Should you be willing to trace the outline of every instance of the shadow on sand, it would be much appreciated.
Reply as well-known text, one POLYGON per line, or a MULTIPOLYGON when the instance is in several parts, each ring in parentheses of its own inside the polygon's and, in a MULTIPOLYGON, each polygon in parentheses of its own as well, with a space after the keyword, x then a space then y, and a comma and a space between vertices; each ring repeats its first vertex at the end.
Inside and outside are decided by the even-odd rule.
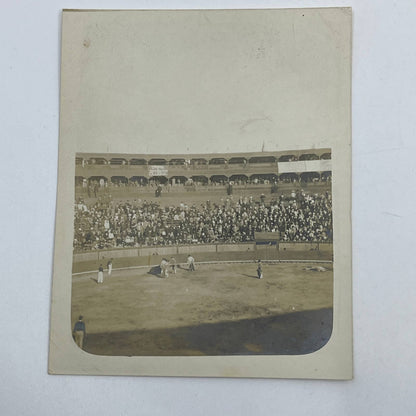
POLYGON ((253 319, 247 319, 215 323, 206 323, 198 325, 173 328, 149 330, 124 331, 108 333, 89 334, 87 344, 83 347, 88 353, 103 355, 136 356, 208 355, 296 355, 307 354, 318 350, 327 343, 332 333, 333 313, 332 307, 319 310, 296 312, 253 319))
POLYGON ((244 274, 244 273, 240 275, 251 278, 258 279, 258 276, 256 275, 244 274))

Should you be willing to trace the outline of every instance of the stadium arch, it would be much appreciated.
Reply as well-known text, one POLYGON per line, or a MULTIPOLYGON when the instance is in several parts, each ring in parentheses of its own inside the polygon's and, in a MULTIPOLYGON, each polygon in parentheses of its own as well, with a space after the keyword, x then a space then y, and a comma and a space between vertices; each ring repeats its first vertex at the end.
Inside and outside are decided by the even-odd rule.
POLYGON ((131 183, 135 183, 137 185, 143 186, 147 185, 149 181, 148 180, 145 176, 133 176, 129 178, 129 180, 131 183))
POLYGON ((110 180, 112 184, 118 185, 123 184, 125 185, 128 184, 128 178, 124 176, 112 176, 110 180))
POLYGON ((147 165, 147 161, 146 159, 138 158, 132 158, 134 159, 130 159, 129 163, 130 165, 139 166, 147 165))
POLYGON ((161 165, 167 165, 168 163, 166 159, 162 158, 153 158, 148 161, 148 165, 152 165, 156 166, 161 165))
POLYGON ((169 161, 169 165, 174 166, 183 166, 187 163, 186 162, 184 158, 174 158, 169 161))
POLYGON ((304 154, 300 155, 299 160, 300 161, 315 160, 319 160, 319 158, 316 154, 310 153, 306 154, 304 154))
POLYGON ((288 162, 297 160, 296 156, 292 154, 288 155, 284 155, 280 157, 279 156, 278 162, 288 162))
POLYGON ((228 164, 240 164, 245 165, 247 162, 247 158, 243 157, 233 157, 228 160, 228 164))
POLYGON ((224 175, 213 175, 210 177, 210 181, 213 183, 227 183, 228 181, 228 177, 224 175))
POLYGON ((107 165, 108 163, 107 159, 106 159, 102 157, 96 157, 88 159, 88 164, 91 165, 107 165))
POLYGON ((291 182, 298 181, 299 177, 296 173, 290 172, 292 173, 284 173, 280 174, 279 179, 280 181, 285 182, 291 182))
POLYGON ((252 157, 247 161, 251 164, 266 164, 264 163, 271 164, 275 164, 276 162, 276 157, 274 156, 254 156, 256 157, 252 157))
POLYGON ((317 172, 304 172, 300 174, 300 178, 301 182, 312 182, 320 179, 320 174, 317 172))
POLYGON ((195 175, 191 177, 192 181, 196 183, 196 184, 200 183, 204 185, 208 184, 208 177, 203 175, 195 175))
POLYGON ((268 181, 271 183, 276 182, 278 179, 278 175, 273 173, 269 173, 265 174, 254 174, 250 176, 250 180, 252 181, 256 181, 256 180, 260 182, 268 181))
POLYGON ((213 158, 209 160, 209 165, 223 165, 227 164, 227 160, 224 158, 213 158))
POLYGON ((107 184, 108 182, 108 178, 104 176, 92 176, 88 178, 89 185, 95 182, 101 184, 107 184))
POLYGON ((169 179, 169 183, 173 185, 178 184, 178 185, 182 185, 186 183, 188 180, 188 178, 184 176, 173 176, 169 179))
POLYGON ((112 165, 127 165, 128 163, 128 161, 124 158, 112 158, 109 160, 109 164, 112 165))
POLYGON ((192 166, 203 166, 208 164, 208 163, 207 159, 203 158, 192 158, 190 162, 192 166))
POLYGON ((244 174, 235 174, 230 176, 229 180, 233 182, 238 182, 240 181, 244 183, 247 183, 248 180, 248 176, 244 174))
POLYGON ((152 176, 149 180, 149 184, 159 184, 166 185, 168 182, 168 178, 165 176, 152 176))

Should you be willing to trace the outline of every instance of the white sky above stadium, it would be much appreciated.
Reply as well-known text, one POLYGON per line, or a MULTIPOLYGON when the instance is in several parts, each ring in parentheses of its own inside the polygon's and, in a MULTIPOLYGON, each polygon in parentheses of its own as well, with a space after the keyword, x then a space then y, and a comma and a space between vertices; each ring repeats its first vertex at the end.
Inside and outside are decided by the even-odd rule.
MULTIPOLYGON (((71 59, 66 56, 67 73, 72 78, 71 91, 62 90, 64 103, 69 126, 79 152, 141 153, 196 153, 261 151, 263 147, 267 151, 330 147, 334 139, 344 136, 349 127, 348 88, 349 67, 347 63, 348 37, 318 13, 310 14, 304 9, 286 16, 281 10, 272 18, 273 11, 259 11, 242 14, 237 23, 232 12, 211 11, 206 13, 187 11, 176 15, 160 12, 156 21, 151 13, 94 13, 95 24, 83 25, 83 17, 92 13, 77 14, 79 33, 68 41, 64 52, 70 51, 71 59)), ((66 19, 75 17, 67 12, 66 19)))

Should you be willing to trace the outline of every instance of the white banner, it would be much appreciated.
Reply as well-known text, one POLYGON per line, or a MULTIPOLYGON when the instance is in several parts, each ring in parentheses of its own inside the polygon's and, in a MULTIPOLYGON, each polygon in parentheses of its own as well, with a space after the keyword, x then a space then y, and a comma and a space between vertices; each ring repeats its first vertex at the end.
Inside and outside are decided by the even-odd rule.
POLYGON ((160 176, 168 176, 168 168, 165 166, 149 166, 149 177, 160 176))
POLYGON ((292 173, 313 172, 332 171, 332 160, 314 160, 304 161, 282 162, 278 162, 278 170, 279 174, 282 173, 292 173))

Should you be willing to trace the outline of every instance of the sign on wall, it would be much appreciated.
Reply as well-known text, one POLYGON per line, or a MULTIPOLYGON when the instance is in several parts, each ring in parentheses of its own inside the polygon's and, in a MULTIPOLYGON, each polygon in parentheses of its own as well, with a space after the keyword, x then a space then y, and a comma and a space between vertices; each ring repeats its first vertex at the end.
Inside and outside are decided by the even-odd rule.
POLYGON ((168 168, 164 166, 149 166, 149 177, 160 176, 168 176, 168 168))
POLYGON ((326 160, 315 160, 303 161, 281 162, 278 163, 278 173, 294 173, 309 172, 332 171, 332 159, 326 160))

